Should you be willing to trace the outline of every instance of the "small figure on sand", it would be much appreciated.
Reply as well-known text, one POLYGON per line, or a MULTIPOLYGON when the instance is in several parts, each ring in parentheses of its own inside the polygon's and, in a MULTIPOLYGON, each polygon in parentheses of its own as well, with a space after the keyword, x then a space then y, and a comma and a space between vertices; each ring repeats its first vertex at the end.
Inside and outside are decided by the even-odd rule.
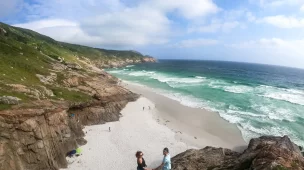
POLYGON ((137 170, 152 170, 148 168, 147 167, 146 163, 143 157, 143 152, 141 151, 137 151, 135 155, 137 159, 137 165, 138 163, 137 170))
POLYGON ((79 148, 72 150, 67 153, 66 156, 70 157, 70 158, 74 156, 74 155, 77 156, 77 157, 81 155, 81 149, 79 148))
POLYGON ((149 107, 148 105, 149 109, 150 111, 151 109, 150 105, 149 107))
MULTIPOLYGON (((162 164, 158 167, 155 169, 162 168, 162 170, 171 170, 171 158, 169 153, 169 149, 168 148, 164 148, 163 151, 163 155, 164 155, 163 159, 162 164)), ((152 170, 154 170, 153 168, 152 170)))
POLYGON ((146 107, 143 107, 143 111, 145 108, 146 107))
POLYGON ((111 132, 111 127, 109 127, 109 132, 111 132))

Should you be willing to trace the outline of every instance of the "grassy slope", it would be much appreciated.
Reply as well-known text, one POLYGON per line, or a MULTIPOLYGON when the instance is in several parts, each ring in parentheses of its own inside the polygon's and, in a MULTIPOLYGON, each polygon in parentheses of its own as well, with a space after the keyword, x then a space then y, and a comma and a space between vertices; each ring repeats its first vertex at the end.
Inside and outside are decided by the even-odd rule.
MULTIPOLYGON (((139 59, 143 57, 140 53, 129 51, 122 51, 99 49, 83 46, 59 42, 56 41, 48 37, 30 30, 10 26, 0 22, 0 96, 7 95, 17 96, 25 100, 28 98, 22 94, 17 94, 14 92, 10 92, 9 87, 5 86, 5 84, 22 84, 30 87, 37 85, 41 85, 41 83, 35 75, 37 74, 48 75, 51 68, 50 64, 52 61, 49 57, 56 59, 59 57, 64 58, 65 61, 78 63, 76 56, 82 56, 94 60, 98 59, 104 61, 112 60, 139 59)), ((53 89, 55 94, 64 94, 60 97, 67 97, 64 99, 70 100, 82 98, 87 98, 82 94, 73 94, 65 89, 58 89, 53 89)), ((8 108, 2 105, 0 108, 8 108)))

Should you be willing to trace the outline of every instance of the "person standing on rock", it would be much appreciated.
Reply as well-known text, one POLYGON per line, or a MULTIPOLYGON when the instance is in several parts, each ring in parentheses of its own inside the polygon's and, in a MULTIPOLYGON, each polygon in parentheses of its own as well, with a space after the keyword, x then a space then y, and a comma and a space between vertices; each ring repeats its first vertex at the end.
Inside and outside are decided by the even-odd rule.
MULTIPOLYGON (((169 153, 169 149, 168 148, 164 148, 163 151, 163 155, 164 155, 162 163, 159 167, 155 168, 157 169, 162 168, 162 170, 171 170, 171 158, 169 153)), ((154 170, 156 169, 151 169, 154 170)))

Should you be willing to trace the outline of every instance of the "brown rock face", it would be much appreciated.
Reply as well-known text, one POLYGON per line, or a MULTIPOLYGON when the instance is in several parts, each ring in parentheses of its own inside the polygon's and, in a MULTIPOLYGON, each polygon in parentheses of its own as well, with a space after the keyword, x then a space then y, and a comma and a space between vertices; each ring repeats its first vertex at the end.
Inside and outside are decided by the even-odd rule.
POLYGON ((199 150, 189 150, 176 156, 172 160, 172 169, 175 170, 243 170, 283 170, 287 169, 296 170, 300 170, 304 169, 304 159, 300 152, 299 147, 292 142, 290 140, 287 136, 281 137, 263 136, 263 137, 252 139, 249 144, 247 149, 242 153, 235 152, 228 149, 217 148, 209 147, 199 150))
POLYGON ((41 101, 39 105, 48 109, 19 109, 0 112, 0 168, 4 170, 20 170, 27 169, 36 170, 57 169, 60 167, 66 167, 67 163, 65 160, 65 153, 78 146, 77 145, 76 139, 81 139, 84 135, 81 125, 76 123, 74 119, 68 119, 66 111, 67 108, 56 106, 46 101, 41 101))
POLYGON ((49 101, 36 101, 34 106, 26 105, 32 109, 19 108, 12 110, 0 112, 0 170, 49 170, 67 167, 66 156, 67 152, 87 143, 84 139, 83 125, 101 124, 110 121, 118 121, 120 114, 120 110, 130 101, 137 99, 137 95, 130 93, 128 94, 123 94, 105 98, 88 103, 79 104, 70 106, 66 103, 53 103, 49 101))
POLYGON ((150 62, 153 63, 158 61, 155 59, 155 58, 147 56, 147 57, 142 58, 142 62, 150 62))
POLYGON ((205 148, 200 150, 196 150, 192 149, 178 155, 173 158, 172 159, 172 169, 177 170, 203 170, 216 169, 217 167, 221 167, 221 166, 234 161, 237 156, 241 155, 228 149, 219 148, 207 147, 205 148))
MULTIPOLYGON (((79 146, 86 144, 84 138, 84 133, 82 130, 85 125, 100 124, 111 121, 117 121, 120 116, 120 112, 128 102, 136 100, 139 96, 117 85, 117 79, 116 79, 104 72, 101 72, 90 76, 86 74, 79 74, 73 71, 67 71, 62 81, 63 85, 53 84, 53 86, 65 87, 75 93, 79 91, 92 97, 92 99, 85 102, 76 102, 72 103, 67 101, 61 101, 49 99, 39 100, 34 100, 31 102, 14 106, 11 110, 0 111, 0 170, 55 170, 67 167, 66 155, 68 151, 75 149, 79 146)), ((26 91, 29 88, 21 85, 14 85, 14 89, 26 91)))
POLYGON ((147 56, 140 59, 116 59, 109 61, 107 61, 95 60, 91 62, 96 66, 100 68, 105 68, 122 67, 131 64, 145 63, 149 62, 154 63, 158 61, 154 58, 149 56, 147 56))

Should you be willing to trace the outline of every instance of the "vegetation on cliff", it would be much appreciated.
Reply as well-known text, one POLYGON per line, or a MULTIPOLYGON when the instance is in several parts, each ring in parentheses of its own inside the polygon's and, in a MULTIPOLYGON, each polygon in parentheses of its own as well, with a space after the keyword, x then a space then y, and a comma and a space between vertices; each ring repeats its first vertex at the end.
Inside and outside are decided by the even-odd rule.
MULTIPOLYGON (((99 68, 119 66, 130 63, 136 63, 154 61, 154 59, 144 56, 138 52, 134 51, 121 51, 100 49, 77 45, 60 42, 54 40, 49 37, 40 34, 30 30, 10 26, 0 22, 0 92, 1 96, 11 96, 18 97, 23 102, 33 99, 49 98, 54 99, 61 99, 71 101, 86 101, 91 97, 81 91, 76 92, 63 86, 68 70, 74 70, 88 74, 95 74, 90 72, 92 66, 95 66, 99 68), (54 69, 56 66, 64 68, 59 70, 54 69)), ((0 99, 0 110, 10 108, 9 104, 3 100, 0 99)))
POLYGON ((121 110, 128 102, 136 100, 139 96, 117 85, 118 80, 100 68, 121 66, 126 64, 155 61, 154 59, 132 51, 121 51, 98 49, 59 42, 45 36, 29 30, 14 27, 0 23, 0 136, 0 170, 22 170, 26 169, 37 170, 56 170, 67 166, 66 153, 86 143, 82 129, 86 125, 99 124, 119 119, 121 110))

